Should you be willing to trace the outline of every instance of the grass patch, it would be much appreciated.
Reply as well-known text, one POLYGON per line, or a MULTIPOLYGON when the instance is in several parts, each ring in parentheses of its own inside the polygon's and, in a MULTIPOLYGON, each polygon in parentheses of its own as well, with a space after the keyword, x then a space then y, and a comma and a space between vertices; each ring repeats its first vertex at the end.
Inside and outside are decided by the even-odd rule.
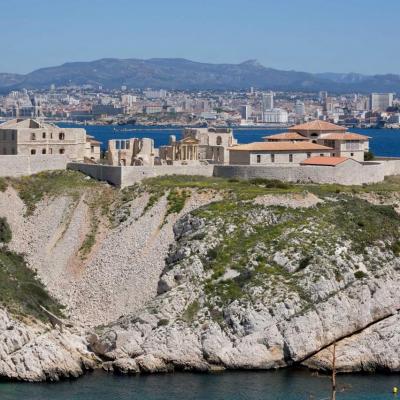
POLYGON ((35 272, 28 268, 22 255, 17 254, 4 249, 0 249, 0 304, 5 307, 14 315, 25 317, 31 316, 47 322, 47 315, 38 307, 41 305, 54 314, 61 317, 62 315, 62 306, 48 294, 43 284, 37 278, 35 272))
POLYGON ((83 190, 89 188, 94 189, 98 191, 98 200, 101 201, 104 185, 92 179, 88 179, 85 175, 79 172, 62 170, 60 171, 42 172, 34 175, 18 178, 10 178, 8 182, 16 189, 27 208, 26 214, 31 215, 35 210, 37 203, 46 197, 53 197, 61 195, 68 195, 76 198, 79 197, 83 190))

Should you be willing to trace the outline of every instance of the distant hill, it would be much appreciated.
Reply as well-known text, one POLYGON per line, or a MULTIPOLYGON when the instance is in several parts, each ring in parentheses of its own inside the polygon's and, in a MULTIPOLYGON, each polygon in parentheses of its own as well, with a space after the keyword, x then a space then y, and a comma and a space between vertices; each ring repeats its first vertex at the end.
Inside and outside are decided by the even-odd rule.
POLYGON ((260 89, 265 89, 289 91, 312 91, 327 90, 331 92, 362 92, 383 91, 400 92, 400 76, 391 74, 370 76, 353 73, 322 73, 316 74, 294 71, 285 71, 265 67, 256 61, 251 60, 238 64, 216 64, 195 62, 184 59, 165 59, 157 58, 145 60, 137 59, 118 59, 107 58, 89 62, 76 62, 66 63, 60 66, 39 69, 25 75, 5 73, 0 73, 0 91, 5 91, 22 88, 33 89, 47 88, 52 84, 59 86, 74 84, 78 85, 89 84, 97 86, 101 85, 106 88, 118 88, 123 85, 136 88, 195 89, 244 89, 253 86, 260 89))

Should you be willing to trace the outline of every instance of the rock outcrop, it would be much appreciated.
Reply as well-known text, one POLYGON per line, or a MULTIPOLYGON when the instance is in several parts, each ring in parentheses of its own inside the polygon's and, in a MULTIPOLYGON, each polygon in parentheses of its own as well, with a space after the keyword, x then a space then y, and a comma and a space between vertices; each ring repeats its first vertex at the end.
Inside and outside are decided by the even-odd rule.
POLYGON ((4 310, 0 309, 0 376, 11 379, 35 382, 47 380, 56 381, 63 378, 77 377, 81 375, 87 370, 99 367, 100 361, 95 355, 88 350, 87 343, 82 332, 71 333, 68 328, 61 332, 57 329, 53 329, 36 321, 21 321, 14 318, 4 310))

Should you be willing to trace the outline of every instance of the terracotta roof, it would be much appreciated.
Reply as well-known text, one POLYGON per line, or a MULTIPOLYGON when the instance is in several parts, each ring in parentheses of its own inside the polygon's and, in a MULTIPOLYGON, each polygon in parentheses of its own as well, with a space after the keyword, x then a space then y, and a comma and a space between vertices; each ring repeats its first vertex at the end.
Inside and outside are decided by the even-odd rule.
POLYGON ((307 159, 300 163, 302 165, 312 165, 331 166, 335 166, 340 164, 347 160, 351 159, 347 157, 328 157, 314 156, 316 157, 311 157, 307 159))
POLYGON ((267 141, 271 139, 276 140, 309 140, 309 138, 307 138, 300 134, 296 132, 285 132, 283 133, 275 134, 267 136, 264 136, 263 139, 267 141))
POLYGON ((297 142, 282 141, 278 142, 256 142, 230 147, 227 149, 233 151, 308 151, 329 150, 333 150, 332 148, 318 144, 310 142, 297 142))
POLYGON ((322 132, 324 131, 328 132, 337 131, 344 131, 348 130, 344 127, 337 125, 333 124, 329 122, 319 120, 315 120, 303 124, 297 125, 294 126, 289 128, 289 131, 318 131, 322 132))
POLYGON ((358 134, 349 132, 345 133, 332 133, 324 135, 325 136, 320 137, 320 139, 337 140, 368 140, 370 137, 363 135, 358 134))

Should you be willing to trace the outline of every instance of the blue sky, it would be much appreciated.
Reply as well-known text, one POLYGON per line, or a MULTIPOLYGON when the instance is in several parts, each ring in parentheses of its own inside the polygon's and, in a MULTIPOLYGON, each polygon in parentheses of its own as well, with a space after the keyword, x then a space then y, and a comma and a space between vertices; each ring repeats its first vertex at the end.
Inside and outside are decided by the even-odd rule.
POLYGON ((56 65, 70 61, 84 61, 107 57, 130 58, 179 57, 191 59, 196 61, 236 63, 255 58, 264 65, 273 68, 318 72, 400 73, 399 32, 400 0, 226 0, 12 0, 0 0, 0 36, 1 42, 0 72, 13 72, 26 73, 40 67, 56 65))

